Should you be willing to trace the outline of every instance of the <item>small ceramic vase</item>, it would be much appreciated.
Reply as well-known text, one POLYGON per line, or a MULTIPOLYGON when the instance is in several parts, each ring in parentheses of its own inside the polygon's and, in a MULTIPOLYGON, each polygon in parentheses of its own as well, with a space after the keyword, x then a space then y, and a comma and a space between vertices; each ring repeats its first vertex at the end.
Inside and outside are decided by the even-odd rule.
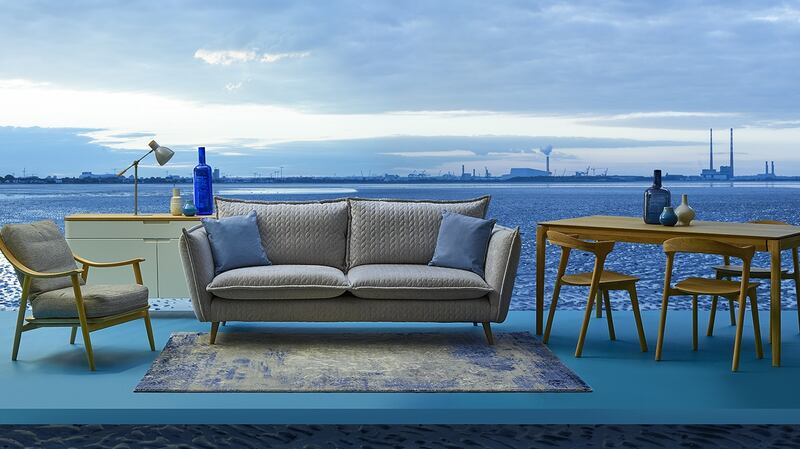
POLYGON ((675 208, 675 214, 677 215, 678 221, 677 226, 689 226, 691 222, 696 216, 695 212, 692 207, 688 206, 688 196, 684 194, 682 198, 681 204, 675 208))
POLYGON ((170 202, 170 211, 171 215, 176 216, 180 216, 182 213, 182 199, 180 195, 180 189, 176 188, 172 188, 172 196, 170 202))
POLYGON ((182 210, 183 214, 183 215, 191 217, 191 216, 195 216, 197 212, 197 210, 195 206, 192 201, 187 201, 183 206, 182 210))
POLYGON ((675 212, 673 207, 667 205, 663 210, 659 218, 660 223, 665 226, 674 226, 678 222, 678 218, 675 212))

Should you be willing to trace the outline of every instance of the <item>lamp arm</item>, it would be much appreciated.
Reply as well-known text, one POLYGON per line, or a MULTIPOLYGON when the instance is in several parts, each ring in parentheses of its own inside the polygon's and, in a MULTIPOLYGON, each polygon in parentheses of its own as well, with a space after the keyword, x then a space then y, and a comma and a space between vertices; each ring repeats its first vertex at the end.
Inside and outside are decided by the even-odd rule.
POLYGON ((144 155, 140 158, 136 160, 127 167, 118 173, 117 176, 119 177, 125 174, 128 170, 136 165, 155 150, 152 149, 149 151, 144 155))

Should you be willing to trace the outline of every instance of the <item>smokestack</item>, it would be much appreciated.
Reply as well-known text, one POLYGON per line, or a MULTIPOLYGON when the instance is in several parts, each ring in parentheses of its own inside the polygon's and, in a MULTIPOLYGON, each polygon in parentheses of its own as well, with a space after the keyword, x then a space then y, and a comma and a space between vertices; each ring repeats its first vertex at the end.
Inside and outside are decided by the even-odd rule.
POLYGON ((769 170, 768 161, 765 161, 765 173, 763 174, 768 175, 769 175, 769 170))
POLYGON ((710 129, 710 133, 709 144, 710 147, 709 152, 709 170, 714 170, 713 155, 713 129, 710 129))
POLYGON ((476 175, 476 169, 473 168, 472 173, 473 179, 476 175))
POLYGON ((733 133, 733 128, 730 128, 730 176, 732 180, 734 177, 734 154, 733 133))
POLYGON ((771 163, 771 173, 774 177, 775 173, 775 165, 773 160, 771 163))
POLYGON ((465 166, 466 165, 462 164, 462 169, 461 176, 464 177, 465 175, 465 166))
POLYGON ((540 152, 546 156, 546 171, 549 175, 550 171, 550 153, 551 155, 553 149, 552 145, 548 145, 540 148, 540 152))

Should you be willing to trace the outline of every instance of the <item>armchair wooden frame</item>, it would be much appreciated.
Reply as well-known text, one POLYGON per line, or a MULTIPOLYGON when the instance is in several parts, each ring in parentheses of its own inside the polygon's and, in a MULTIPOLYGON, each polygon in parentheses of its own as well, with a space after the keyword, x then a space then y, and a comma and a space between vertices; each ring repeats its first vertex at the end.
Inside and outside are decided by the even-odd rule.
POLYGON ((698 347, 698 296, 703 295, 728 298, 737 301, 739 306, 732 362, 732 371, 738 371, 747 298, 750 299, 757 359, 764 358, 760 330, 756 291, 758 284, 750 282, 750 268, 756 247, 750 245, 742 246, 709 239, 692 237, 678 237, 665 241, 663 247, 667 257, 664 284, 664 288, 659 325, 655 358, 656 362, 661 360, 669 298, 673 296, 691 296, 693 325, 692 345, 695 352, 698 347), (719 279, 689 278, 672 285, 672 277, 676 253, 694 253, 718 255, 741 259, 743 264, 741 279, 739 283, 719 279))
POLYGON ((81 264, 83 268, 59 272, 38 272, 27 267, 18 260, 0 238, 0 251, 17 271, 21 276, 22 290, 14 338, 12 354, 12 362, 17 360, 22 333, 34 329, 46 327, 71 327, 70 344, 74 344, 78 328, 81 330, 90 370, 95 371, 95 362, 89 333, 112 326, 141 318, 144 320, 151 351, 155 351, 155 345, 149 313, 149 307, 144 307, 120 314, 102 317, 88 318, 85 310, 79 277, 86 281, 88 277, 90 267, 101 268, 118 267, 131 265, 136 283, 143 286, 140 263, 145 259, 139 258, 116 262, 95 262, 73 255, 76 261, 81 264), (32 278, 56 278, 59 277, 70 277, 75 299, 78 318, 26 318, 26 313, 31 283, 32 278))

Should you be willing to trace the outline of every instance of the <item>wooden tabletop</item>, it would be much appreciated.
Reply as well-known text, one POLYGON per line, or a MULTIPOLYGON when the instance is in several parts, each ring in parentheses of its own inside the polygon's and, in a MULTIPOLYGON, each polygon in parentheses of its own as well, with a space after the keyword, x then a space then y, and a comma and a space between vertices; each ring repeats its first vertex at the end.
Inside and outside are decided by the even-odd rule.
POLYGON ((160 214, 141 214, 136 215, 132 214, 102 214, 95 213, 91 214, 75 214, 66 216, 64 221, 198 221, 205 217, 214 217, 214 215, 208 216, 176 216, 164 213, 160 214))
POLYGON ((673 227, 645 224, 640 217, 606 216, 597 215, 541 222, 537 225, 557 227, 570 227, 600 230, 627 231, 636 233, 645 232, 662 232, 674 234, 757 238, 761 238, 769 240, 780 240, 800 235, 800 226, 706 221, 693 221, 690 226, 677 226, 673 227))

